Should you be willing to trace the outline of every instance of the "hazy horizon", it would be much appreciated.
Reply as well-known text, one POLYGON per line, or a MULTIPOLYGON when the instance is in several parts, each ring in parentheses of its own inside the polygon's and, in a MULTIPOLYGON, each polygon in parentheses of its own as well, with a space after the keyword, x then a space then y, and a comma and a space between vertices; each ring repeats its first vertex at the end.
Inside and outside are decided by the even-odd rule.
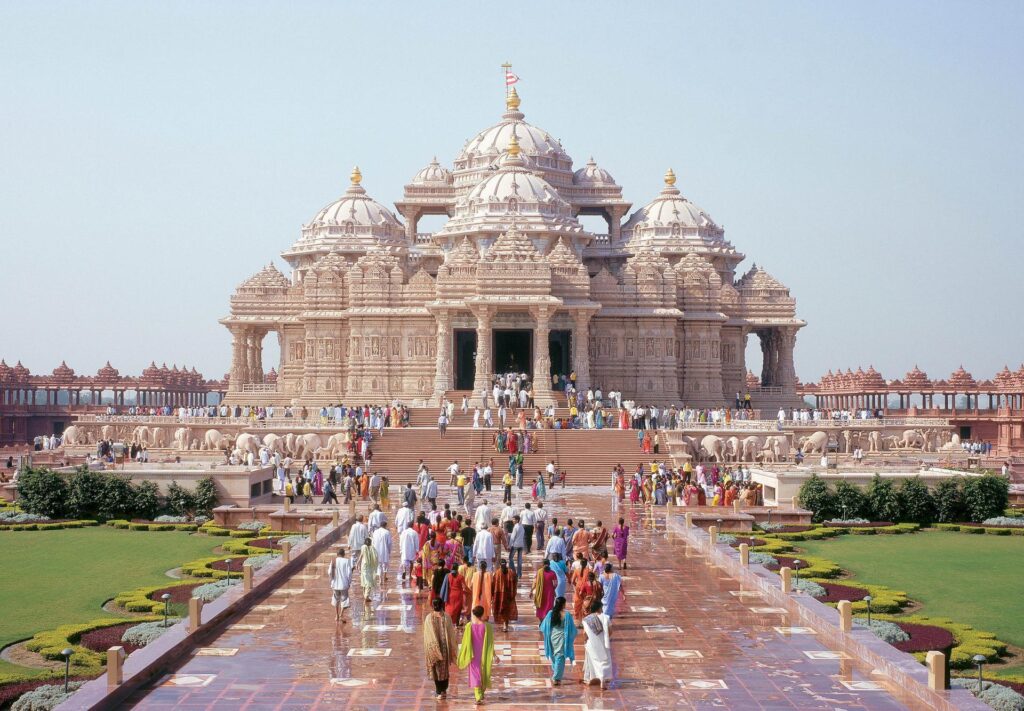
MULTIPOLYGON (((802 381, 816 380, 829 369, 874 365, 889 380, 918 365, 937 380, 962 365, 980 380, 1024 363, 1024 335, 1014 308, 1024 300, 1021 278, 1024 196, 1024 5, 1017 3, 794 3, 715 5, 564 3, 506 8, 469 3, 245 4, 102 2, 89 4, 8 2, 0 6, 0 228, 7 298, 0 357, 44 375, 64 360, 79 374, 92 374, 108 360, 124 374, 136 375, 151 362, 194 366, 209 378, 220 378, 230 367, 230 334, 219 324, 235 286, 270 262, 289 273, 279 254, 298 238, 300 226, 345 190, 352 165, 359 164, 368 193, 389 208, 432 155, 449 166, 465 141, 499 119, 503 110, 501 62, 512 61, 526 119, 560 139, 578 169, 591 157, 611 172, 636 210, 658 195, 666 168, 674 168, 681 191, 725 227, 727 239, 746 257, 736 276, 758 263, 789 287, 806 326, 797 337, 796 368, 802 381)), ((752 337, 747 367, 759 374, 759 348, 752 337)), ((276 366, 276 343, 265 351, 264 367, 276 366)))

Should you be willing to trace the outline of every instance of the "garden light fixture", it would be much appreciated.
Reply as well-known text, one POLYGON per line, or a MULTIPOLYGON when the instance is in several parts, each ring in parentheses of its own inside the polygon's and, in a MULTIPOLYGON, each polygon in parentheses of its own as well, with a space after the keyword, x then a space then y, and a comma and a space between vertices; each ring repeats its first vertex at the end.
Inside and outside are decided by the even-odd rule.
POLYGON ((972 656, 972 660, 978 669, 978 694, 980 695, 983 689, 983 665, 986 660, 986 656, 979 654, 972 656))
MULTIPOLYGON (((65 648, 60 653, 63 658, 64 656, 65 664, 64 693, 68 693, 69 689, 69 677, 70 659, 73 653, 72 648, 65 648)), ((979 672, 979 678, 980 676, 980 670, 979 672)))
POLYGON ((867 613, 868 627, 871 628, 871 607, 872 595, 867 595, 863 598, 866 603, 867 607, 867 613))
POLYGON ((171 596, 169 593, 165 593, 160 597, 164 602, 164 627, 168 627, 169 603, 170 605, 171 596))
POLYGON ((794 559, 793 564, 794 569, 796 577, 796 583, 799 583, 799 572, 801 561, 798 559, 794 559))

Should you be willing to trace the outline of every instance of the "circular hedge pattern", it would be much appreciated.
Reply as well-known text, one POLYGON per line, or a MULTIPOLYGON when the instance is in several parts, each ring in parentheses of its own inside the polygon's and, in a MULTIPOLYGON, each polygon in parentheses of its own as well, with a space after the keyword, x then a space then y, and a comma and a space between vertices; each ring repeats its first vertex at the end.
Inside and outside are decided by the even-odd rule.
POLYGON ((892 622, 896 624, 910 636, 910 641, 893 643, 894 647, 902 651, 910 653, 945 649, 957 643, 954 636, 948 629, 936 626, 901 622, 894 618, 892 622))
POLYGON ((159 602, 163 602, 161 598, 162 594, 170 594, 170 602, 173 604, 187 604, 192 596, 192 590, 200 585, 205 584, 202 582, 197 582, 190 584, 171 586, 154 591, 148 595, 149 599, 159 602))
POLYGON ((130 654, 140 648, 136 645, 122 642, 121 638, 125 631, 140 623, 134 621, 97 629, 83 634, 78 643, 95 652, 105 654, 110 647, 117 646, 123 646, 126 654, 130 654))

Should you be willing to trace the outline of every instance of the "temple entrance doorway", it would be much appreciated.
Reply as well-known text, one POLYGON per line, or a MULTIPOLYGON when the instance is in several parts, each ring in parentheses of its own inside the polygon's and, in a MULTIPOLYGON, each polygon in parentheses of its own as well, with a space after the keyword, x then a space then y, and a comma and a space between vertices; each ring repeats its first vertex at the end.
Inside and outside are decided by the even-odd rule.
POLYGON ((455 342, 454 372, 455 390, 472 390, 474 383, 477 340, 476 331, 471 329, 455 330, 454 334, 455 342))
POLYGON ((533 334, 532 330, 503 330, 493 331, 493 357, 494 373, 499 374, 512 372, 532 374, 532 346, 533 334))
POLYGON ((548 375, 569 375, 571 371, 570 361, 571 345, 571 330, 551 330, 549 337, 549 355, 551 366, 551 373, 548 375))

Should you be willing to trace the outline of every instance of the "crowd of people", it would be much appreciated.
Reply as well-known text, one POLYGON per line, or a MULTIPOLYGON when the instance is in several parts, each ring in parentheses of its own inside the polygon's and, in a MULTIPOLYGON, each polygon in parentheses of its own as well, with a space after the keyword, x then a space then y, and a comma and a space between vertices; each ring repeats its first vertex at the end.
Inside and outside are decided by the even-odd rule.
POLYGON ((628 478, 621 465, 616 465, 611 474, 611 486, 614 493, 614 507, 622 503, 628 495, 631 504, 664 506, 670 503, 676 506, 732 506, 734 501, 739 501, 742 507, 763 506, 763 487, 752 480, 750 471, 741 465, 727 467, 715 464, 693 463, 688 461, 680 468, 673 468, 660 461, 653 461, 646 470, 641 464, 628 478))
POLYGON ((608 684, 612 676, 610 627, 625 598, 625 588, 609 556, 626 568, 630 530, 623 517, 610 529, 600 520, 589 527, 583 519, 550 519, 536 488, 528 502, 522 490, 518 507, 507 497, 500 506, 484 496, 477 504, 476 494, 491 490, 482 484, 489 465, 473 468, 480 478, 463 476, 456 461, 450 469, 449 494, 458 493, 458 503, 438 503, 438 484, 422 463, 415 482, 408 482, 397 497, 401 503, 393 518, 394 534, 389 527, 386 477, 367 486, 371 505, 369 515, 358 514, 349 531, 346 546, 340 547, 327 572, 338 622, 345 625, 352 586, 357 580, 365 606, 381 599, 390 581, 424 599, 430 611, 422 621, 426 666, 439 700, 446 698, 453 665, 466 670, 477 703, 482 703, 497 657, 493 647, 496 628, 508 633, 510 624, 521 620, 516 594, 520 583, 531 577, 531 598, 554 685, 562 683, 567 663, 575 660, 574 640, 581 628, 587 639, 581 682, 608 684), (535 550, 540 556, 534 569, 526 570, 523 559, 535 550))

